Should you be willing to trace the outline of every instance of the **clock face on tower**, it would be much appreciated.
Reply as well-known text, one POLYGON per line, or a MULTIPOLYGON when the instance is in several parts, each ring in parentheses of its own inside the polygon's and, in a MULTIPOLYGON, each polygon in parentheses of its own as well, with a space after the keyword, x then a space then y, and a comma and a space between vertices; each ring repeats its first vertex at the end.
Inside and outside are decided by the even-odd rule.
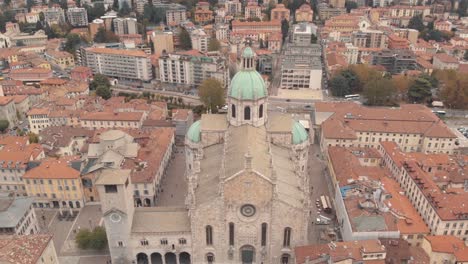
POLYGON ((115 223, 116 223, 120 222, 122 218, 121 217, 120 215, 116 213, 112 213, 110 216, 110 220, 115 223))

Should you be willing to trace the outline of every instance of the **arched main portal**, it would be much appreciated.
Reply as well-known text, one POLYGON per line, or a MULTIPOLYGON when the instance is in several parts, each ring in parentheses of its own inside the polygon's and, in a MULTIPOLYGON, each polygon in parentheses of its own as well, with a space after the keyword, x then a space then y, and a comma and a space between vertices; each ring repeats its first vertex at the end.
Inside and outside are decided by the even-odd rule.
POLYGON ((255 249, 254 247, 249 245, 246 245, 240 248, 240 256, 242 264, 251 264, 255 262, 255 249))
POLYGON ((151 256, 151 264, 161 264, 163 263, 162 259, 162 255, 159 253, 152 253, 151 256))
POLYGON ((191 261, 190 254, 186 252, 182 252, 181 254, 180 252, 179 259, 179 264, 191 264, 191 261))
POLYGON ((149 264, 148 256, 144 253, 138 253, 137 256, 137 264, 149 264))
POLYGON ((283 254, 281 258, 281 264, 290 264, 291 262, 291 256, 288 254, 283 254))
POLYGON ((151 206, 151 200, 149 198, 145 198, 144 201, 144 206, 147 207, 151 206))
POLYGON ((166 253, 165 256, 165 263, 168 264, 177 264, 176 255, 173 253, 166 253))

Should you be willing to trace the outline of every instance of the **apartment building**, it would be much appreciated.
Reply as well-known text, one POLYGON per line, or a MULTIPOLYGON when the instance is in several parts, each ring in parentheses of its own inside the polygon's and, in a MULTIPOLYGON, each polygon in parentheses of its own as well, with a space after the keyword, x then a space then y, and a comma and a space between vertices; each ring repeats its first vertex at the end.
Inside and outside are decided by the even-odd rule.
POLYGON ((137 19, 135 18, 114 18, 112 24, 113 22, 114 34, 119 35, 138 34, 138 28, 137 19))
POLYGON ((208 23, 212 21, 214 17, 213 16, 213 11, 204 9, 202 8, 197 8, 197 9, 194 14, 194 21, 201 24, 208 23))
POLYGON ((327 158, 331 181, 333 185, 334 206, 340 227, 342 236, 344 241, 350 241, 385 238, 392 239, 404 239, 411 245, 420 246, 425 235, 429 234, 429 229, 422 218, 413 207, 409 199, 402 193, 402 189, 394 179, 389 178, 387 169, 380 167, 382 156, 376 148, 362 147, 352 147, 330 146, 327 151, 327 158), (376 197, 370 200, 366 197, 376 197))
POLYGON ((88 26, 88 19, 87 12, 85 8, 75 7, 71 7, 73 8, 68 8, 67 13, 68 22, 73 26, 76 27, 83 27, 88 26))
POLYGON ((326 3, 321 3, 319 4, 318 5, 318 15, 320 20, 324 21, 329 19, 335 16, 340 16, 338 15, 346 14, 346 9, 344 8, 335 8, 331 7, 326 3))
POLYGON ((201 84, 202 81, 208 78, 214 78, 221 82, 224 88, 229 84, 229 72, 226 60, 220 56, 207 56, 200 53, 187 52, 178 53, 164 54, 160 57, 158 62, 159 66, 159 74, 160 81, 165 83, 182 84, 193 86, 197 86, 201 84))
POLYGON ((226 15, 237 16, 241 14, 242 12, 242 5, 240 1, 238 0, 228 0, 230 1, 225 1, 224 6, 225 4, 226 15))
POLYGON ((377 30, 367 29, 363 29, 365 30, 361 30, 353 32, 351 37, 353 45, 360 48, 380 48, 382 49, 387 47, 387 37, 383 31, 377 30))
POLYGON ((261 8, 257 3, 253 2, 249 2, 245 8, 245 13, 244 15, 245 19, 249 20, 252 19, 257 18, 261 20, 262 18, 261 8))
POLYGON ((459 64, 460 64, 457 58, 453 56, 443 53, 438 53, 433 56, 433 68, 442 70, 449 69, 456 70, 459 68, 459 64))
POLYGON ((290 10, 283 5, 285 4, 278 4, 271 10, 271 14, 270 16, 271 20, 281 20, 279 21, 285 20, 289 21, 290 17, 290 10))
POLYGON ((385 49, 385 50, 374 52, 372 54, 371 65, 380 65, 384 67, 389 73, 394 74, 399 74, 408 70, 416 70, 416 56, 412 51, 408 50, 395 50, 385 49))
POLYGON ((10 71, 9 76, 12 79, 25 82, 39 82, 46 79, 50 78, 54 75, 53 74, 52 70, 44 68, 24 68, 20 69, 15 69, 10 71))
POLYGON ((139 80, 147 82, 153 79, 150 56, 143 51, 139 50, 128 50, 105 48, 85 48, 81 50, 81 60, 82 66, 86 66, 92 69, 94 74, 99 73, 110 77, 127 80, 139 80))
POLYGON ((29 138, 26 136, 22 137, 18 136, 3 136, 0 140, 0 167, 3 175, 0 179, 0 192, 15 193, 17 196, 26 195, 25 189, 22 180, 23 175, 28 168, 28 162, 34 162, 43 159, 45 156, 44 152, 41 146, 35 143, 29 144, 29 138))
POLYGON ((303 3, 295 12, 295 18, 297 22, 312 22, 313 20, 313 11, 311 7, 308 3, 303 3))
POLYGON ((207 52, 208 50, 209 37, 206 32, 202 29, 201 28, 199 29, 194 29, 194 30, 190 32, 190 36, 192 44, 192 48, 201 52, 207 52))
POLYGON ((229 36, 229 31, 230 33, 229 26, 230 25, 224 24, 215 24, 215 33, 216 39, 220 41, 227 40, 228 40, 229 36))
POLYGON ((321 89, 322 71, 322 65, 320 57, 321 55, 321 48, 319 44, 308 44, 307 46, 291 44, 284 49, 283 57, 283 61, 281 65, 281 76, 280 87, 284 89, 312 89, 317 90, 321 89))
POLYGON ((95 19, 90 23, 89 24, 89 34, 92 40, 95 36, 96 35, 100 28, 105 28, 104 21, 105 20, 99 19, 95 19))
POLYGON ((332 43, 328 43, 326 48, 327 54, 327 61, 329 58, 329 54, 331 54, 335 53, 335 54, 343 56, 343 58, 345 58, 347 64, 357 64, 359 60, 359 51, 358 47, 353 46, 353 44, 351 43, 335 42, 330 42, 332 43))
POLYGON ((64 51, 51 50, 47 50, 44 54, 46 60, 62 69, 63 70, 69 68, 71 68, 75 66, 74 55, 64 51))
POLYGON ((25 183, 28 196, 35 197, 35 201, 33 205, 40 208, 55 208, 66 209, 81 208, 84 204, 84 200, 81 180, 79 171, 74 169, 70 166, 69 161, 65 159, 59 159, 57 160, 48 160, 42 161, 38 166, 27 171, 23 177, 25 183))
POLYGON ((153 31, 151 34, 151 40, 153 44, 154 53, 157 54, 162 54, 163 52, 172 53, 174 50, 174 42, 173 40, 174 36, 173 32, 169 31, 153 31))
POLYGON ((420 105, 402 105, 398 108, 376 108, 359 105, 353 102, 320 102, 316 104, 315 119, 316 125, 320 126, 320 130, 321 137, 320 142, 322 149, 326 149, 330 146, 357 147, 370 147, 377 148, 380 141, 389 141, 396 142, 400 148, 405 151, 416 151, 426 153, 453 153, 456 148, 456 135, 427 107, 420 105))
POLYGON ((91 113, 87 113, 82 115, 80 119, 80 123, 81 127, 91 129, 114 128, 133 128, 137 129, 141 128, 146 116, 143 112, 93 112, 91 113))
POLYGON ((40 232, 38 223, 38 219, 32 205, 35 198, 27 197, 16 197, 11 195, 5 194, 0 194, 0 235, 23 235, 36 234, 40 232))
MULTIPOLYGON (((468 198, 468 192, 466 192, 466 173, 467 169, 463 162, 467 160, 468 156, 464 155, 452 156, 448 154, 432 153, 425 154, 416 152, 403 152, 396 143, 388 142, 381 142, 378 149, 383 157, 382 164, 391 172, 391 176, 399 183, 405 194, 411 202, 414 207, 422 217, 430 229, 431 235, 448 235, 455 236, 465 241, 468 237, 468 211, 464 203, 468 198)), ((438 139, 433 145, 447 144, 438 139)))
POLYGON ((426 252, 429 257, 429 263, 464 263, 468 262, 468 248, 464 241, 454 236, 448 235, 438 235, 436 236, 426 236, 421 247, 426 252))
POLYGON ((0 248, 1 260, 4 263, 40 264, 48 264, 59 263, 53 240, 53 236, 50 234, 30 234, 26 235, 8 235, 0 237, 0 242, 3 246, 0 248))
POLYGON ((312 39, 312 35, 316 35, 317 28, 314 24, 310 23, 299 23, 293 25, 292 34, 292 41, 294 44, 303 45, 308 45, 312 43, 311 41, 312 39))
POLYGON ((48 115, 50 110, 47 108, 32 108, 27 114, 30 130, 32 132, 36 134, 40 132, 44 129, 50 126, 50 123, 48 115))
POLYGON ((168 25, 174 26, 179 25, 187 20, 186 14, 187 12, 186 8, 182 5, 174 3, 170 5, 166 11, 166 20, 168 25))
POLYGON ((52 6, 43 12, 45 22, 50 25, 56 24, 60 24, 65 22, 65 15, 64 11, 61 7, 57 6, 52 6))

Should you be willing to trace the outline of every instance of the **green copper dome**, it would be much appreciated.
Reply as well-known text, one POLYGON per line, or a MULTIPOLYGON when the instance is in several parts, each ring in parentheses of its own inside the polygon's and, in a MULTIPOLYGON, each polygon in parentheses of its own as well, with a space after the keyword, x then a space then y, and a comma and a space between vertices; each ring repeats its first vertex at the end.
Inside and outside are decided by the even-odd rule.
POLYGON ((251 47, 247 47, 245 48, 244 49, 242 55, 242 57, 246 58, 250 58, 254 57, 255 54, 251 47))
POLYGON ((254 100, 260 98, 267 97, 267 92, 264 81, 260 74, 254 70, 241 70, 234 76, 231 82, 231 86, 229 96, 241 100, 254 100))
POLYGON ((293 144, 300 144, 304 142, 308 139, 308 134, 304 127, 300 122, 296 121, 294 121, 292 128, 292 138, 293 144))
POLYGON ((188 130, 187 134, 187 138, 191 141, 195 143, 201 142, 200 141, 200 130, 201 122, 200 120, 193 123, 188 130))

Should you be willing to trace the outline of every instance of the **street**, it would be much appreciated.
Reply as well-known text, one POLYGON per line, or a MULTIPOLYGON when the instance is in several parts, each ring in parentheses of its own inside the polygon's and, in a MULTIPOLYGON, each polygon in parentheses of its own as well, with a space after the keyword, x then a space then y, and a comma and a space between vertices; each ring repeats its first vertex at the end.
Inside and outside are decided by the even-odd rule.
POLYGON ((322 159, 322 155, 319 144, 315 143, 310 146, 309 154, 308 169, 309 181, 311 190, 312 212, 309 223, 309 231, 308 235, 309 243, 314 244, 321 243, 325 243, 329 242, 320 238, 322 232, 326 231, 328 229, 334 229, 334 221, 329 225, 318 225, 315 223, 319 213, 327 217, 334 219, 334 216, 327 214, 323 212, 318 212, 317 208, 315 205, 315 201, 321 197, 319 196, 325 195, 330 197, 330 199, 333 199, 333 195, 331 193, 332 188, 330 185, 326 168, 327 167, 326 163, 322 159))

